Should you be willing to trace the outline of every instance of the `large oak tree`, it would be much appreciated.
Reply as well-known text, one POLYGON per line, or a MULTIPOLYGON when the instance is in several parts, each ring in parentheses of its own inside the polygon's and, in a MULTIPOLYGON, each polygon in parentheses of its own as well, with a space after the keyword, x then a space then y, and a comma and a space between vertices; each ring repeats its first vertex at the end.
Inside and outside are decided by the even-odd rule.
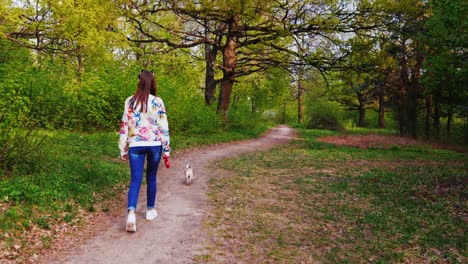
POLYGON ((364 22, 371 19, 361 10, 351 10, 340 1, 294 0, 262 1, 258 0, 186 1, 161 0, 152 2, 146 1, 124 1, 121 5, 124 15, 134 26, 138 33, 128 37, 133 41, 143 43, 164 43, 173 48, 194 48, 204 45, 206 63, 205 100, 207 104, 213 103, 216 84, 221 83, 217 110, 227 116, 233 86, 239 77, 271 67, 286 64, 298 57, 306 64, 321 67, 330 60, 330 56, 310 56, 311 54, 297 54, 297 50, 291 49, 289 44, 293 42, 292 36, 305 33, 316 45, 321 42, 331 43, 337 37, 336 33, 348 33, 369 28, 369 24, 364 22), (222 71, 222 76, 219 80, 215 79, 217 70, 222 71))

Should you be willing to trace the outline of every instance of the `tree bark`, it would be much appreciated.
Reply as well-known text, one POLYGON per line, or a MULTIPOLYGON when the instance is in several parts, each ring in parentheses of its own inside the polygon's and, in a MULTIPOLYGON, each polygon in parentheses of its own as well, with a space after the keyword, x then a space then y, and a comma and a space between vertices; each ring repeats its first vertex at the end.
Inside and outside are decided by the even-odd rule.
POLYGON ((384 102, 385 104, 384 97, 384 84, 382 83, 378 83, 378 99, 379 107, 378 124, 378 128, 384 128, 385 126, 384 116, 385 114, 385 109, 384 102))
POLYGON ((418 114, 418 108, 419 88, 419 84, 420 70, 422 66, 423 61, 423 57, 420 49, 420 45, 418 42, 416 45, 417 49, 416 54, 416 62, 414 66, 411 71, 412 75, 411 82, 408 87, 408 126, 410 134, 413 138, 417 138, 418 134, 417 118, 418 114))
POLYGON ((283 102, 283 106, 282 117, 282 122, 280 123, 285 124, 286 122, 286 102, 283 102))
POLYGON ((418 91, 417 84, 410 84, 409 87, 407 94, 407 127, 408 131, 407 131, 413 138, 417 138, 417 122, 418 100, 418 91))
POLYGON ((398 102, 399 100, 398 111, 398 115, 400 135, 401 137, 407 133, 407 102, 406 97, 408 85, 408 78, 407 57, 407 53, 405 40, 403 39, 401 42, 401 49, 400 68, 399 91, 399 95, 398 102))
MULTIPOLYGON (((447 114, 446 133, 446 139, 449 140, 451 135, 451 128, 453 119, 453 115, 454 111, 453 106, 455 105, 454 101, 454 97, 453 90, 449 90, 448 92, 447 103, 447 114)), ((452 79, 451 77, 448 78, 452 79)))
POLYGON ((226 125, 228 121, 228 112, 230 104, 230 98, 235 78, 236 56, 236 51, 238 43, 237 32, 238 31, 239 15, 234 15, 228 22, 228 27, 229 29, 225 47, 223 49, 223 76, 219 98, 217 112, 224 115, 226 125))
MULTIPOLYGON (((216 57, 218 50, 216 45, 212 45, 206 42, 205 47, 205 59, 206 63, 205 82, 205 103, 211 106, 216 99, 215 94, 217 83, 215 79, 215 73, 216 57)), ((205 36, 207 40, 211 37, 207 29, 205 29, 205 36)))
MULTIPOLYGON (((215 68, 214 70, 216 59, 216 53, 212 47, 207 54, 206 57, 206 64, 205 85, 205 103, 208 105, 212 105, 213 103, 216 99, 215 94, 217 83, 215 79, 215 68)), ((205 44, 208 45, 210 44, 205 44)))
POLYGON ((429 92, 426 97, 425 112, 425 137, 428 138, 430 137, 431 124, 430 123, 432 108, 432 96, 429 92))
POLYGON ((256 100, 255 98, 251 98, 251 113, 254 114, 255 114, 256 110, 256 100))
POLYGON ((440 101, 441 99, 439 94, 437 93, 434 98, 434 125, 436 139, 440 137, 440 101))
POLYGON ((453 110, 451 106, 449 106, 447 110, 447 118, 446 131, 446 135, 447 141, 450 137, 451 133, 451 128, 453 116, 453 110))
POLYGON ((238 94, 235 94, 232 100, 231 106, 233 106, 237 105, 238 101, 239 103, 240 97, 238 94))
POLYGON ((304 104, 303 106, 304 99, 304 95, 303 78, 304 80, 303 73, 303 69, 300 69, 298 79, 298 92, 297 96, 298 106, 298 123, 301 124, 302 124, 303 120, 304 104))
POLYGON ((77 80, 80 84, 81 82, 83 71, 83 60, 80 52, 76 55, 77 63, 77 67, 76 72, 77 80))
POLYGON ((362 93, 356 93, 358 100, 359 103, 358 108, 359 114, 358 127, 365 127, 365 110, 364 97, 362 93))

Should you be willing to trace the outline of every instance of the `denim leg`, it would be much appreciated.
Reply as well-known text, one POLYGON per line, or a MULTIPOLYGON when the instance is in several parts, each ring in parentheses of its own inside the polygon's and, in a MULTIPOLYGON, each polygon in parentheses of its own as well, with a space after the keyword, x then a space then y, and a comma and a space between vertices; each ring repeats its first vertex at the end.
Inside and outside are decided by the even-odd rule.
POLYGON ((144 170, 144 164, 146 153, 145 149, 141 147, 134 147, 130 148, 128 153, 130 168, 131 176, 131 180, 129 189, 128 194, 128 210, 136 210, 140 189, 141 184, 144 170))
POLYGON ((161 156, 162 148, 161 146, 153 146, 155 147, 150 147, 148 152, 147 159, 147 169, 146 173, 147 189, 147 208, 151 209, 155 207, 156 194, 157 188, 157 174, 158 168, 160 161, 161 156))

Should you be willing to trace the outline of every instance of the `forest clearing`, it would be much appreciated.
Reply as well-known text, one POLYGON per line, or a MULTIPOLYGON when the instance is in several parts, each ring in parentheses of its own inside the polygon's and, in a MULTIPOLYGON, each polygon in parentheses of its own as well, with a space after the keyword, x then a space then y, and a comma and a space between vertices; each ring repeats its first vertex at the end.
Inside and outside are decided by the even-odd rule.
POLYGON ((468 6, 464 0, 199 0, 0 0, 0 263, 112 263, 129 262, 134 252, 140 263, 466 263, 468 111, 467 21, 468 6), (152 162, 149 179, 139 180, 150 154, 136 155, 139 146, 151 152, 152 162), (184 168, 193 167, 195 180, 191 185, 184 184, 184 168), (137 190, 145 182, 150 199, 137 190), (156 188, 158 216, 152 205, 156 188), (157 168, 159 153, 165 161, 157 168), (140 193, 139 206, 132 204, 140 193))

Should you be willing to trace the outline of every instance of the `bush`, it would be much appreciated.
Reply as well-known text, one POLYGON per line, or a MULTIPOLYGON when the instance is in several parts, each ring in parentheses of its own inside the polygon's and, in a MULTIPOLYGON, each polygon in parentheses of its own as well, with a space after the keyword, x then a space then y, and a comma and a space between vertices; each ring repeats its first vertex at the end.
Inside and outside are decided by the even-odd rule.
POLYGON ((343 130, 344 128, 337 105, 330 102, 320 101, 310 105, 307 109, 307 119, 305 123, 305 127, 309 129, 319 129, 338 130, 343 130))
MULTIPOLYGON (((3 97, 0 101, 0 172, 6 175, 14 169, 20 170, 25 173, 31 173, 40 163, 41 149, 41 145, 45 137, 38 132, 34 127, 34 123, 29 120, 28 115, 29 111, 28 108, 29 102, 28 98, 14 95, 3 97)), ((4 95, 8 95, 6 92, 4 95)))
POLYGON ((251 131, 256 134, 259 131, 264 131, 273 124, 272 123, 271 119, 268 115, 264 116, 258 113, 251 113, 250 106, 246 104, 239 103, 234 105, 229 109, 229 113, 228 117, 229 121, 229 129, 231 130, 240 131, 244 130, 251 131))
POLYGON ((29 174, 36 170, 38 167, 42 167, 42 163, 41 154, 43 150, 41 146, 46 136, 41 135, 35 130, 31 128, 7 128, 1 125, 0 130, 0 172, 3 172, 3 175, 7 175, 14 170, 24 174, 29 174))
POLYGON ((44 136, 40 136, 38 132, 34 129, 35 125, 34 120, 30 118, 30 109, 31 101, 29 97, 24 95, 27 91, 27 81, 28 73, 19 71, 11 73, 12 72, 1 71, 0 75, 9 76, 4 82, 0 83, 0 172, 0 176, 9 174, 14 169, 19 170, 25 173, 30 173, 39 165, 40 149, 44 136))

